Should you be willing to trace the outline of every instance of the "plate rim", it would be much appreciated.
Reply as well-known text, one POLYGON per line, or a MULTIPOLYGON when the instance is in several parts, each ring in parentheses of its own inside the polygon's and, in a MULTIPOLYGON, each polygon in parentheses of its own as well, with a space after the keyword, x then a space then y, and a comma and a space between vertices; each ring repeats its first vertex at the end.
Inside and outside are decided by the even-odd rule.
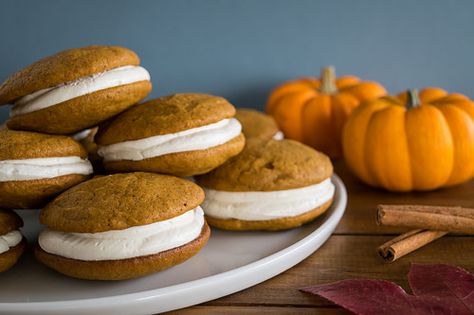
POLYGON ((127 310, 115 310, 126 306, 130 307, 140 303, 158 303, 157 299, 178 294, 191 290, 201 289, 205 287, 212 287, 213 281, 226 282, 235 277, 242 277, 269 264, 274 264, 279 262, 287 256, 303 251, 302 247, 311 245, 319 235, 325 232, 329 234, 314 249, 307 252, 302 252, 299 257, 283 268, 255 280, 231 289, 222 294, 214 294, 188 302, 181 302, 178 307, 166 308, 154 311, 163 312, 187 307, 222 297, 245 289, 269 279, 287 270, 300 262, 313 253, 326 242, 344 215, 347 204, 347 190, 339 176, 334 173, 331 177, 336 188, 336 197, 332 206, 335 210, 315 230, 300 240, 272 254, 245 265, 213 275, 165 287, 136 292, 103 297, 54 301, 22 302, 14 302, 0 303, 0 313, 29 313, 41 311, 52 312, 68 311, 83 314, 94 311, 110 311, 113 306, 115 315, 127 310))

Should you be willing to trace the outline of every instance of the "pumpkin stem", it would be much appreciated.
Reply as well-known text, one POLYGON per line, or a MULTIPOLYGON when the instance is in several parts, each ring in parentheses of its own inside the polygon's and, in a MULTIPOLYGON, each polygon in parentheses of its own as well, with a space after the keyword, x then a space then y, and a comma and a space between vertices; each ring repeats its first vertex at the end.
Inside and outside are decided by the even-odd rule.
POLYGON ((419 96, 418 90, 416 89, 411 89, 407 91, 407 101, 406 106, 408 109, 417 107, 422 104, 421 103, 419 96))
POLYGON ((332 66, 328 66, 321 69, 321 81, 320 92, 328 94, 332 94, 337 93, 335 68, 332 66))

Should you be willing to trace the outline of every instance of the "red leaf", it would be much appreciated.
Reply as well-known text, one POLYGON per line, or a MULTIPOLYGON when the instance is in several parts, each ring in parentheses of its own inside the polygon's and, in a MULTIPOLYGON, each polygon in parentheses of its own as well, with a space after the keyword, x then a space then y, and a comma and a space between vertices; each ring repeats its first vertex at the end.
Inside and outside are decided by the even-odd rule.
POLYGON ((456 314, 443 304, 441 298, 431 297, 417 297, 408 294, 399 286, 389 281, 377 280, 361 280, 345 280, 333 283, 313 286, 301 289, 302 291, 314 294, 322 297, 356 314, 364 315, 369 314, 401 315, 402 314, 456 314))
POLYGON ((413 289, 414 295, 407 294, 401 287, 391 282, 382 280, 345 280, 333 283, 313 286, 301 289, 302 291, 320 296, 348 310, 360 315, 375 314, 399 315, 404 314, 454 314, 458 315, 473 314, 474 296, 474 276, 463 269, 444 265, 414 265, 410 268, 409 281, 413 289))
POLYGON ((423 295, 436 296, 441 298, 447 303, 460 306, 459 312, 474 314, 474 276, 467 271, 461 268, 452 266, 437 264, 439 265, 426 265, 412 264, 408 277, 411 289, 415 295, 419 296, 423 295))

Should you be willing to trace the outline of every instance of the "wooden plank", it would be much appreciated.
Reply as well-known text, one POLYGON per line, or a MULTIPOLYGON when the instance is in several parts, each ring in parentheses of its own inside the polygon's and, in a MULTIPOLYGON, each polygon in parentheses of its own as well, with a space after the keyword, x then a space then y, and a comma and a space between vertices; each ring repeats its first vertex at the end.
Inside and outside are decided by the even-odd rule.
POLYGON ((271 315, 276 314, 307 315, 341 315, 352 314, 340 308, 332 307, 303 307, 261 306, 196 306, 190 308, 167 313, 165 314, 194 315, 231 315, 250 314, 271 315))
POLYGON ((443 237, 429 245, 390 264, 384 263, 376 253, 375 248, 390 238, 386 236, 357 236, 333 235, 324 246, 314 254, 295 267, 280 275, 263 283, 248 289, 220 299, 206 303, 211 306, 227 305, 262 305, 327 306, 331 304, 324 300, 298 291, 299 288, 314 284, 318 284, 353 278, 366 278, 383 279, 396 282, 407 290, 408 288, 406 276, 411 262, 426 264, 446 263, 463 267, 474 272, 474 243, 472 237, 456 236, 443 237))
POLYGON ((449 188, 440 189, 430 192, 398 193, 394 193, 370 187, 361 182, 353 176, 343 161, 334 162, 335 166, 335 172, 341 177, 345 184, 349 195, 348 206, 345 214, 335 232, 337 234, 399 234, 408 230, 404 228, 399 228, 379 226, 375 225, 375 220, 376 206, 381 203, 392 204, 423 204, 472 207, 474 208, 474 180, 464 184, 449 188))

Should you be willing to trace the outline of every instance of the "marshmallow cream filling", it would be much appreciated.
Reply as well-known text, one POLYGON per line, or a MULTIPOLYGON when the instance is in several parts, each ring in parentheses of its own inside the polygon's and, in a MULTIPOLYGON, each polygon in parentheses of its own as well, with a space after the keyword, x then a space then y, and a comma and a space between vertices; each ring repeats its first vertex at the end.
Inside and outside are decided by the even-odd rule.
POLYGON ((282 131, 278 131, 273 135, 272 139, 275 140, 282 140, 284 139, 284 135, 282 131))
POLYGON ((38 240, 40 247, 46 252, 68 258, 87 261, 112 260, 124 259, 155 254, 184 245, 196 239, 201 233, 202 228, 204 224, 204 214, 202 208, 198 207, 174 218, 145 225, 132 227, 122 230, 117 230, 95 233, 70 233, 55 231, 47 229, 40 233, 38 240))
POLYGON ((89 136, 92 131, 92 128, 90 128, 78 132, 72 135, 72 138, 77 141, 79 141, 83 140, 89 136))
POLYGON ((241 125, 237 119, 232 118, 230 119, 224 119, 215 123, 170 134, 160 135, 137 140, 121 142, 105 146, 101 146, 98 151, 98 154, 103 157, 105 161, 129 160, 136 161, 172 153, 199 150, 203 150, 223 144, 238 136, 241 132, 241 125))
POLYGON ((9 160, 4 160, 0 161, 0 182, 11 181, 33 180, 37 179, 52 178, 60 176, 74 174, 87 175, 92 174, 93 170, 90 162, 77 156, 70 156, 66 157, 36 158, 29 159, 9 160))
POLYGON ((10 110, 10 117, 25 114, 46 108, 80 96, 92 93, 97 91, 137 82, 142 81, 150 81, 150 76, 147 70, 139 66, 125 66, 98 73, 69 82, 50 88, 40 90, 25 96, 17 100, 14 107, 10 110))
POLYGON ((6 252, 11 249, 10 248, 14 247, 19 244, 22 239, 22 237, 21 233, 17 230, 14 230, 4 235, 0 235, 0 254, 6 252))
POLYGON ((206 214, 212 217, 223 219, 233 219, 253 221, 262 220, 269 220, 287 217, 297 216, 312 210, 321 206, 333 198, 335 189, 330 177, 320 183, 302 188, 274 191, 232 192, 205 189, 206 198, 202 206, 206 214))

